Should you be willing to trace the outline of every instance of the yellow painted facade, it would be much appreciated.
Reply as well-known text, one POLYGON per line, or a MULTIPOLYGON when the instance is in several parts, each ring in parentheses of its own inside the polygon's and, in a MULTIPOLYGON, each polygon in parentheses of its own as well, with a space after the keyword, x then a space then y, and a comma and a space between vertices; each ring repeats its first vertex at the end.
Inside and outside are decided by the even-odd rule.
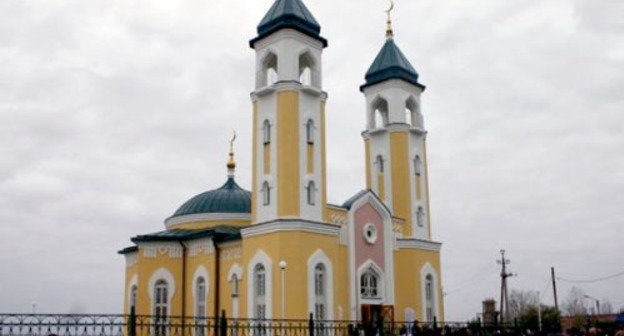
POLYGON ((278 196, 278 217, 296 217, 300 215, 300 207, 299 203, 300 195, 300 168, 298 159, 300 154, 299 139, 299 93, 295 91, 283 91, 277 93, 277 139, 278 147, 277 152, 278 196))

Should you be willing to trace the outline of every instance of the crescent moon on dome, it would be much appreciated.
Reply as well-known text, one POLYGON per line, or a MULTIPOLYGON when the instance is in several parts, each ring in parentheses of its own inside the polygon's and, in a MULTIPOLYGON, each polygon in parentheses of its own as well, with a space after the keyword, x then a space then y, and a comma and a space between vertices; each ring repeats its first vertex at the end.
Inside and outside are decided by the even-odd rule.
POLYGON ((388 14, 393 10, 395 5, 393 0, 390 0, 390 2, 391 4, 389 9, 385 11, 387 12, 385 13, 389 13, 388 14))

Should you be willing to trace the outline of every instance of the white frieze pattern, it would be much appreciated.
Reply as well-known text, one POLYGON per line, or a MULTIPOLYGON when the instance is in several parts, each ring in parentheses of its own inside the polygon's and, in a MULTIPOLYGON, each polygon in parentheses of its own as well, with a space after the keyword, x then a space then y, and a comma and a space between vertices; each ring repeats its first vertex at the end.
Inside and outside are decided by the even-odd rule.
POLYGON ((220 256, 220 260, 228 261, 233 260, 237 260, 241 258, 242 251, 240 247, 234 247, 236 248, 231 248, 222 250, 220 256))
POLYGON ((214 251, 214 246, 211 239, 206 239, 204 240, 194 241, 189 243, 188 246, 189 252, 189 256, 194 257, 202 254, 207 255, 211 255, 214 251))
POLYGON ((182 248, 179 244, 175 243, 173 244, 149 244, 142 247, 143 253, 143 257, 148 258, 155 258, 159 256, 167 256, 171 258, 182 258, 182 248))

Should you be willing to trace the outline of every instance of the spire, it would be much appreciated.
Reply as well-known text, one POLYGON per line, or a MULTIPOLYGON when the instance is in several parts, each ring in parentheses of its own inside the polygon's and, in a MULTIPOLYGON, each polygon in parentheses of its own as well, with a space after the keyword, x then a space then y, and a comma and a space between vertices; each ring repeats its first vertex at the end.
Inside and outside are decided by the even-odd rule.
POLYGON ((391 4, 390 8, 387 11, 386 9, 387 17, 387 21, 386 38, 388 39, 392 39, 394 35, 392 26, 391 13, 394 8, 394 1, 392 0, 390 0, 391 4))
POLYGON ((228 177, 228 178, 233 179, 235 175, 235 171, 236 165, 234 158, 234 156, 233 145, 236 138, 236 133, 237 132, 233 131, 233 135, 230 141, 229 142, 229 159, 227 163, 228 177))

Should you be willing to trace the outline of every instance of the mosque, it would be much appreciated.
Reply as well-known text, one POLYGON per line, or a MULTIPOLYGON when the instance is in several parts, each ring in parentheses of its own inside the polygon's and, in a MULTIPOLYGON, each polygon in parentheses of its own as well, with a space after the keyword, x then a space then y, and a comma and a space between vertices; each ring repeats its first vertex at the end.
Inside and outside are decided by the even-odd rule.
POLYGON ((426 142, 420 98, 425 88, 419 81, 418 74, 395 42, 389 14, 385 42, 365 75, 365 82, 360 88, 368 107, 361 114, 366 126, 362 133, 365 150, 366 187, 340 205, 327 203, 325 110, 327 97, 322 85, 322 55, 329 42, 319 34, 322 28, 301 0, 276 0, 257 27, 257 35, 249 43, 256 56, 255 88, 251 94, 253 126, 252 186, 249 192, 235 182, 235 161, 231 144, 227 179, 221 187, 198 194, 184 203, 164 222, 166 230, 132 237, 132 246, 119 251, 126 261, 124 308, 127 314, 133 306, 138 315, 213 317, 223 310, 231 318, 285 319, 306 319, 311 312, 316 320, 368 320, 376 318, 397 321, 443 321, 444 313, 441 286, 440 243, 431 240, 426 142))

